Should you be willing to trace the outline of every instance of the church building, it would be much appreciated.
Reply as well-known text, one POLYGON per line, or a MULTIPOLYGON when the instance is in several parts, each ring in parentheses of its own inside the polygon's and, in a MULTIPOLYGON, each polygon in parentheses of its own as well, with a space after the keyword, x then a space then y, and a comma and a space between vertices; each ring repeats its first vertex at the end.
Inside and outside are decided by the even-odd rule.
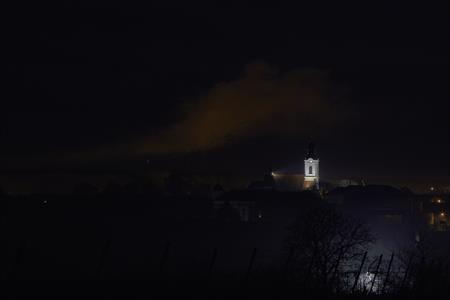
POLYGON ((304 162, 304 175, 303 190, 319 190, 319 160, 314 150, 314 144, 311 142, 309 145, 304 162))

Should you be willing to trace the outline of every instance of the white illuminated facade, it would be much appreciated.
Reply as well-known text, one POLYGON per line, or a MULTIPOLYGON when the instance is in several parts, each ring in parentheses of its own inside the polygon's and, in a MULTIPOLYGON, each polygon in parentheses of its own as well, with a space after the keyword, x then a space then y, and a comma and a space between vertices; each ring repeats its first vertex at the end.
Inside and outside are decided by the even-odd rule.
POLYGON ((319 187, 319 159, 315 159, 309 158, 304 160, 305 169, 304 184, 305 188, 310 189, 314 188, 318 189, 319 187))
POLYGON ((304 189, 319 189, 319 159, 315 156, 314 151, 314 147, 312 143, 311 145, 310 143, 308 152, 304 161, 304 168, 305 166, 304 175, 304 189))

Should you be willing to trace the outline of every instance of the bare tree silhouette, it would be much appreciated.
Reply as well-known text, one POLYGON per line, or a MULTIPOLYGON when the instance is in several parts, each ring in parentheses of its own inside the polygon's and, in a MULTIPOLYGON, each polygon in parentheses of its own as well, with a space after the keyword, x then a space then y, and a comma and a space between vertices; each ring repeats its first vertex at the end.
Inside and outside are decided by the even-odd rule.
POLYGON ((363 222, 345 215, 338 211, 328 208, 314 208, 297 219, 289 228, 289 234, 285 242, 291 253, 289 272, 295 279, 303 279, 308 286, 319 286, 324 289, 331 290, 335 290, 342 286, 343 275, 345 271, 351 270, 354 265, 365 252, 369 245, 373 243, 375 239, 363 222))

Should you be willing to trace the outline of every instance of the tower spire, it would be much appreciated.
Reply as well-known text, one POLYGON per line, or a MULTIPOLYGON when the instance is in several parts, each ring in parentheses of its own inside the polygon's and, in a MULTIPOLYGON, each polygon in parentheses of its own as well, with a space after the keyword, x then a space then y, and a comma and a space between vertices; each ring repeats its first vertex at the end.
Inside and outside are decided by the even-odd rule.
POLYGON ((316 159, 315 149, 315 145, 312 141, 311 139, 308 145, 306 157, 306 159, 311 158, 316 159))

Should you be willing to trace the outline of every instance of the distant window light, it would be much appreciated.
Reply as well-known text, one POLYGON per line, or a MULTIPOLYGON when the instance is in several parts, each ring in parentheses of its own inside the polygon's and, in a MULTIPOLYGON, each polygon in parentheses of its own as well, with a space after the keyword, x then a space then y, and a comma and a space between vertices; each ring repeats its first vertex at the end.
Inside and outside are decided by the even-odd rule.
POLYGON ((440 204, 445 203, 445 202, 446 201, 441 198, 433 198, 432 197, 431 202, 434 203, 440 204))

